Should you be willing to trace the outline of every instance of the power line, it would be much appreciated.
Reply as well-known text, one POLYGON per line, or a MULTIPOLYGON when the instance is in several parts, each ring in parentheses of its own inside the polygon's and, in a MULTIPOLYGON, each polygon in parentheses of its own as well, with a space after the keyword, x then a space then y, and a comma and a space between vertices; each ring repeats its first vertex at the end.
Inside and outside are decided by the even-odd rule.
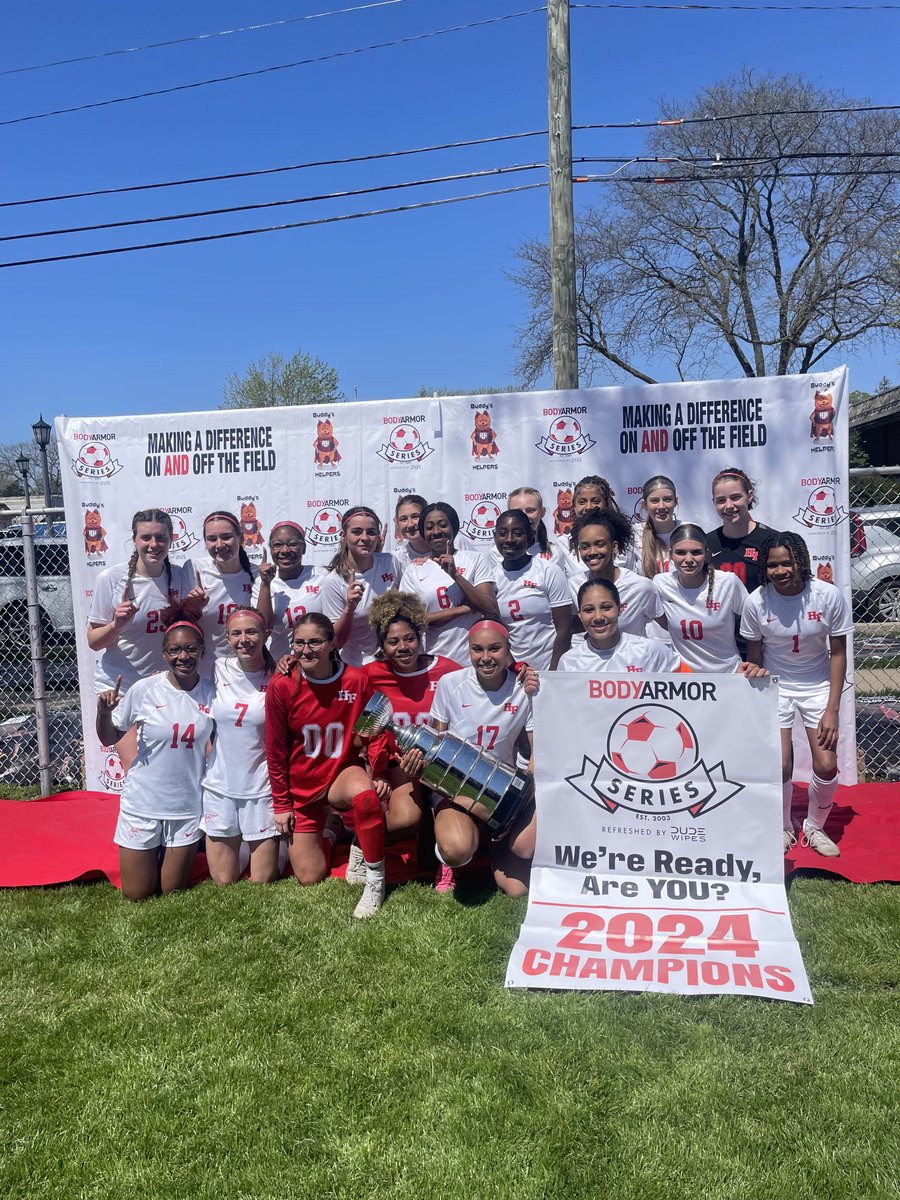
POLYGON ((361 163, 453 149, 500 143, 545 135, 547 131, 543 129, 425 146, 300 163, 260 169, 166 181, 89 190, 85 191, 0 202, 0 208, 7 208, 75 199, 127 193, 262 176, 328 166, 361 163))
MULTIPOLYGON (((715 174, 651 177, 653 176, 617 176, 613 179, 613 174, 581 176, 573 179, 573 183, 599 183, 603 182, 668 184, 675 183, 746 182, 745 176, 724 174, 716 172, 715 174)), ((839 171, 812 171, 782 172, 778 178, 817 178, 866 177, 900 177, 900 168, 895 170, 839 171)))
POLYGON ((0 242, 5 242, 105 230, 222 215, 366 195, 415 187, 543 169, 547 170, 547 163, 538 162, 483 169, 476 171, 354 189, 273 201, 252 203, 219 208, 107 222, 96 224, 36 231, 0 236, 0 242))
POLYGON ((390 214, 405 212, 497 196, 509 195, 547 187, 547 182, 536 182, 507 188, 413 203, 405 205, 380 209, 244 230, 232 231, 164 241, 58 255, 19 261, 0 262, 0 269, 96 257, 242 237, 257 234, 316 226, 390 214))
POLYGON ((573 158, 573 162, 584 163, 625 163, 629 165, 639 163, 671 163, 714 168, 739 164, 767 164, 780 162, 813 159, 835 160, 852 159, 884 159, 900 157, 900 151, 825 151, 815 152, 746 156, 715 155, 711 156, 694 156, 688 157, 676 155, 663 156, 623 155, 603 157, 599 156, 588 156, 573 158))
POLYGON ((407 2, 407 0, 373 0, 373 2, 360 5, 271 21, 177 38, 151 43, 95 53, 37 64, 0 70, 0 76, 12 75, 119 56, 227 36, 277 27, 339 15, 350 14, 407 2))
POLYGON ((354 56, 371 51, 415 43, 432 38, 509 21, 531 14, 545 11, 543 5, 518 12, 484 19, 469 23, 364 46, 295 61, 138 93, 8 119, 0 121, 0 127, 8 126, 150 98, 197 89, 216 84, 249 78, 354 56))
POLYGON ((842 12, 900 11, 900 4, 795 4, 787 5, 765 4, 718 4, 696 3, 675 4, 607 3, 572 3, 570 9, 595 10, 657 11, 711 11, 744 12, 769 11, 774 12, 842 12))
POLYGON ((900 110, 900 104, 884 104, 827 108, 756 111, 694 117, 665 118, 648 121, 612 122, 572 125, 573 131, 619 129, 649 128, 712 123, 751 118, 804 115, 819 116, 862 112, 891 111, 900 110))

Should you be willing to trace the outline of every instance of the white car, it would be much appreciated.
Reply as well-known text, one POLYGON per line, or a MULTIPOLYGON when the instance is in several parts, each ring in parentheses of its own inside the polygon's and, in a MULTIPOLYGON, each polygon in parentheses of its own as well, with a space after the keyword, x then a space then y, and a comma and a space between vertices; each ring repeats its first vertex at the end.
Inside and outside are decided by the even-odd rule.
MULTIPOLYGON (((64 540, 44 537, 35 543, 35 560, 42 629, 47 636, 74 634, 73 604, 67 544, 64 540)), ((9 539, 0 542, 0 635, 6 643, 28 642, 27 598, 25 585, 23 548, 21 542, 9 539)))
POLYGON ((886 506, 862 508, 851 513, 851 584, 855 611, 864 619, 900 622, 900 506, 886 506))

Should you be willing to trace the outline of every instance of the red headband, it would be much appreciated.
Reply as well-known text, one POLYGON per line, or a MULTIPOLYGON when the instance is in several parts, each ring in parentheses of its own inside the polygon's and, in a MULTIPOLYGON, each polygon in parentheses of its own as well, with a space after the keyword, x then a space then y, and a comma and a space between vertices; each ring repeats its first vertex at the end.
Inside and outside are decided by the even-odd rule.
POLYGON ((173 623, 166 628, 165 633, 167 634, 171 631, 180 627, 189 627, 199 634, 202 640, 204 640, 203 631, 199 625, 189 620, 180 620, 173 623))
POLYGON ((223 510, 217 510, 206 517, 203 522, 203 528, 205 531, 205 526, 211 521, 219 519, 225 521, 234 526, 234 528, 240 533, 240 526, 238 521, 234 514, 223 510))
POLYGON ((251 617, 257 619, 260 623, 264 630, 268 627, 265 619, 259 611, 249 607, 244 608, 239 608, 229 613, 226 619, 226 627, 231 620, 243 617, 251 617))
POLYGON ((469 630, 469 638, 479 630, 482 629, 490 630, 503 636, 508 642, 509 638, 509 632, 507 628, 499 622, 489 619, 482 619, 475 623, 469 630))
POLYGON ((276 529, 284 527, 288 527, 294 530, 301 535, 301 539, 305 542, 305 531, 301 525, 291 520, 282 520, 276 522, 272 527, 269 537, 270 542, 276 529))

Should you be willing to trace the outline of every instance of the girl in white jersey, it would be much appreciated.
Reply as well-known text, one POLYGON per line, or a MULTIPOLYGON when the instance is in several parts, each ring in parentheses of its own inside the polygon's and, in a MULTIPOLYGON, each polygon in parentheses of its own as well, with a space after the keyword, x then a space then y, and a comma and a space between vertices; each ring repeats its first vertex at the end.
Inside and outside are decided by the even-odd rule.
POLYGON ((495 589, 487 556, 475 551, 455 550, 454 540, 459 531, 459 518, 454 508, 443 501, 428 504, 421 517, 422 534, 429 547, 429 558, 411 563, 402 574, 400 590, 416 594, 424 602, 428 615, 427 650, 449 658, 463 666, 468 664, 467 632, 479 615, 497 618, 495 589))
POLYGON ((416 559, 429 557, 431 550, 421 534, 420 519, 427 503, 424 498, 416 494, 404 494, 398 498, 395 508, 395 535, 396 547, 394 551, 394 557, 402 574, 408 565, 416 559))
POLYGON ((633 526, 618 509, 599 510, 595 509, 583 513, 575 522, 571 539, 580 559, 580 569, 569 573, 569 584, 573 597, 577 599, 581 585, 587 580, 595 581, 602 580, 615 584, 620 599, 621 613, 620 626, 623 632, 645 636, 648 625, 662 616, 662 607, 651 581, 624 566, 616 566, 617 556, 630 550, 633 542, 633 526))
POLYGON ((168 609, 161 615, 166 626, 161 649, 169 670, 137 681, 123 698, 120 692, 120 682, 97 698, 96 732, 104 745, 114 745, 131 729, 137 729, 137 752, 126 778, 114 840, 119 847, 122 894, 134 901, 149 898, 161 890, 163 894, 188 887, 200 834, 201 786, 208 742, 214 731, 212 683, 200 677, 199 665, 205 651, 202 630, 187 614, 196 611, 187 604, 179 611, 168 609))
POLYGON ((827 857, 839 856, 840 850, 823 831, 837 787, 837 749, 840 699, 847 668, 846 638, 853 628, 849 605, 839 589, 812 577, 807 547, 801 536, 791 533, 773 533, 763 546, 760 557, 761 586, 748 597, 743 610, 741 634, 747 640, 748 661, 765 665, 780 680, 779 723, 781 727, 783 795, 783 844, 786 852, 796 840, 791 813, 793 761, 792 732, 795 716, 799 712, 809 741, 813 771, 809 789, 808 812, 802 828, 802 842, 827 857))
MULTIPOLYGON (((469 630, 470 667, 440 678, 432 704, 430 725, 440 733, 448 729, 457 736, 478 745, 496 759, 514 768, 517 742, 524 736, 532 753, 531 698, 512 668, 507 629, 494 620, 481 620, 469 630)), ((535 815, 533 806, 518 817, 504 839, 491 842, 491 859, 496 884, 508 895, 525 895, 535 846, 535 815)), ((474 856, 486 829, 480 821, 449 798, 441 798, 435 808, 436 851, 440 860, 452 869, 464 866, 474 856)), ((401 766, 409 775, 421 769, 422 753, 414 749, 402 757, 401 766)))
POLYGON ((337 642, 343 661, 352 666, 359 666, 373 660, 377 649, 377 641, 367 619, 372 599, 397 586, 400 572, 394 557, 379 550, 382 540, 382 523, 373 510, 365 506, 355 506, 343 514, 340 549, 329 565, 328 572, 321 584, 321 610, 334 624, 337 642))
POLYGON ((325 574, 318 566, 302 564, 306 548, 305 534, 300 524, 285 519, 274 524, 269 537, 269 547, 273 561, 270 565, 264 558, 259 567, 259 575, 252 594, 253 603, 266 619, 270 630, 270 649, 276 661, 290 652, 290 641, 293 625, 311 611, 321 611, 320 593, 325 574))
POLYGON ((683 660, 697 671, 749 674, 753 678, 758 672, 758 668, 741 660, 735 640, 735 622, 740 619, 747 593, 736 574, 716 570, 712 567, 706 536, 698 525, 682 524, 671 533, 670 551, 673 570, 668 574, 659 573, 654 576, 653 583, 660 598, 673 647, 683 660))
POLYGON ((236 882, 241 875, 240 854, 242 840, 249 847, 250 879, 254 882, 273 882, 279 875, 278 853, 279 845, 265 751, 265 694, 276 665, 265 646, 268 625, 261 613, 252 608, 238 608, 226 619, 226 636, 233 653, 216 661, 214 674, 215 694, 212 710, 216 732, 203 784, 203 830, 206 835, 206 852, 211 877, 219 886, 236 882))
MULTIPOLYGON (((100 653, 95 669, 95 692, 99 694, 114 687, 117 679, 121 681, 120 694, 124 694, 134 682, 159 670, 163 630, 160 612, 180 600, 182 569, 169 563, 168 552, 174 535, 170 514, 151 507, 134 514, 131 527, 134 550, 128 562, 107 568, 97 577, 88 618, 87 640, 91 649, 100 653)), ((135 739, 130 736, 120 740, 119 755, 127 770, 135 753, 135 739)))
POLYGON ((676 513, 678 501, 675 485, 671 479, 661 475, 650 477, 643 485, 641 507, 646 516, 637 522, 638 531, 635 570, 647 578, 654 578, 657 574, 670 570, 669 551, 671 535, 677 524, 676 513))
POLYGON ((183 568, 183 589, 190 597, 203 603, 199 623, 205 634, 207 655, 201 667, 202 674, 212 677, 215 659, 230 653, 225 630, 229 613, 250 603, 256 575, 242 544, 242 532, 237 518, 230 512, 217 510, 206 517, 203 523, 203 534, 206 557, 186 562, 183 568))
POLYGON ((532 527, 525 512, 509 509, 501 515, 495 526, 494 538, 500 561, 494 569, 498 608, 502 622, 509 631, 510 648, 514 659, 541 670, 555 670, 561 656, 570 648, 572 627, 572 603, 567 582, 561 570, 547 558, 531 555, 529 549, 532 527))
POLYGON ((574 645, 560 660, 559 669, 565 671, 625 673, 676 672, 690 670, 670 647, 661 641, 622 631, 620 627, 621 599, 616 585, 607 579, 597 578, 583 582, 577 594, 578 615, 585 632, 585 638, 574 645))
MULTIPOLYGON (((527 486, 519 486, 508 494, 508 508, 512 510, 521 510, 528 517, 532 531, 532 539, 528 548, 529 555, 541 557, 550 561, 561 570, 565 577, 567 557, 562 544, 549 540, 544 519, 546 511, 541 493, 537 489, 527 486)), ((499 559, 499 555, 492 552, 491 556, 495 564, 499 559)))

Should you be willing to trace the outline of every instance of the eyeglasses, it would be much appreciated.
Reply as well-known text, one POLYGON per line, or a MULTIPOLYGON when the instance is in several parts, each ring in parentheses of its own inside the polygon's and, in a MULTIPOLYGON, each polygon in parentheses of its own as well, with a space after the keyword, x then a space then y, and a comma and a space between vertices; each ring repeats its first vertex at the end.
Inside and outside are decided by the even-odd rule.
POLYGON ((306 544, 298 540, 286 542, 275 541, 270 543, 270 548, 274 553, 282 550, 297 550, 303 548, 306 544))
POLYGON ((163 655, 168 658, 175 658, 183 654, 189 657, 198 657, 203 653, 203 648, 199 646, 194 645, 190 646, 163 647, 163 655))
POLYGON ((294 650, 301 649, 305 647, 316 650, 325 645, 327 639, 319 638, 315 638, 306 640, 293 639, 292 644, 294 650))

